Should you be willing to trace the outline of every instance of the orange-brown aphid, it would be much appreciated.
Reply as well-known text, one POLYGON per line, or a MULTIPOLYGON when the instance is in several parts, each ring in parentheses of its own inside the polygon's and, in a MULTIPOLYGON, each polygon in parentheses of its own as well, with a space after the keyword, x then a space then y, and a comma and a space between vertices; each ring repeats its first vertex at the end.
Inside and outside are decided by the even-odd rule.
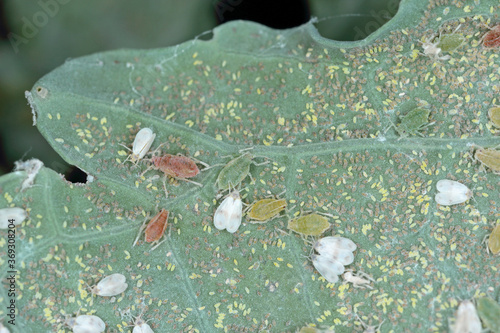
POLYGON ((185 156, 181 155, 175 155, 167 154, 159 158, 156 156, 151 159, 154 164, 154 168, 163 172, 171 177, 183 179, 195 177, 200 171, 198 167, 195 162, 191 159, 185 156))
POLYGON ((500 151, 490 148, 480 148, 478 149, 477 149, 474 156, 478 160, 484 165, 491 169, 492 170, 496 173, 500 173, 500 151))
POLYGON ((258 202, 253 203, 247 215, 251 219, 257 221, 266 221, 274 217, 280 213, 280 212, 286 208, 287 204, 286 200, 282 199, 274 199, 268 198, 270 199, 263 199, 256 201, 258 202))
POLYGON ((492 48, 499 47, 500 45, 500 24, 499 24, 494 27, 490 29, 490 31, 485 34, 483 38, 483 46, 488 48, 492 48))
MULTIPOLYGON (((168 224, 167 222, 169 214, 169 211, 163 209, 155 215, 148 223, 145 232, 145 241, 149 243, 158 242, 164 234, 165 231, 168 224)), ((146 220, 141 227, 138 236, 134 242, 133 247, 136 244, 145 225, 146 220)), ((156 248, 160 243, 159 243, 154 247, 156 248)))

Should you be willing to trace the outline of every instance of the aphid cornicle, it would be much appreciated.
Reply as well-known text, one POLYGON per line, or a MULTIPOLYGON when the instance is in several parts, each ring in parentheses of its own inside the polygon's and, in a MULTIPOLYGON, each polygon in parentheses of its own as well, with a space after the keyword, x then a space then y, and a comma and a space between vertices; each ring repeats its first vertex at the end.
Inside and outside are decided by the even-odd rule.
POLYGON ((315 213, 311 213, 313 214, 304 215, 289 221, 287 227, 292 230, 300 234, 308 236, 318 236, 324 233, 331 226, 327 218, 315 213))
POLYGON ((128 286, 125 276, 119 273, 115 273, 110 275, 99 281, 92 289, 92 293, 97 295, 106 297, 113 296, 120 294, 126 290, 128 286))
POLYGON ((10 208, 6 208, 0 209, 0 229, 5 229, 9 228, 10 220, 14 226, 20 225, 26 218, 27 214, 25 210, 19 207, 8 207, 10 208))
POLYGON ((232 233, 236 232, 241 224, 242 214, 242 202, 238 191, 234 190, 224 199, 217 209, 214 215, 214 225, 218 230, 222 230, 226 229, 228 232, 232 233))
POLYGON ((473 194, 471 190, 465 185, 453 180, 444 179, 438 181, 436 185, 438 192, 435 197, 435 200, 439 205, 446 206, 454 205, 462 203, 470 199, 473 194))
POLYGON ((452 327, 452 333, 480 333, 482 329, 481 328, 481 323, 474 305, 471 300, 466 300, 461 302, 456 313, 455 317, 455 321, 452 327))
POLYGON ((253 220, 258 221, 266 221, 274 217, 286 208, 287 204, 285 199, 262 199, 252 204, 247 214, 247 217, 253 220))
POLYGON ((106 326, 102 319, 94 315, 80 315, 75 318, 71 318, 66 321, 67 325, 72 329, 73 333, 99 333, 104 332, 106 326))
MULTIPOLYGON (((132 152, 125 161, 129 159, 134 163, 142 159, 148 152, 156 136, 150 128, 142 128, 136 135, 132 147, 132 152)), ((125 145, 124 147, 128 149, 125 145)))
POLYGON ((492 299, 488 297, 481 297, 476 300, 477 302, 477 311, 485 327, 491 330, 491 332, 499 332, 500 328, 500 306, 497 302, 492 299))

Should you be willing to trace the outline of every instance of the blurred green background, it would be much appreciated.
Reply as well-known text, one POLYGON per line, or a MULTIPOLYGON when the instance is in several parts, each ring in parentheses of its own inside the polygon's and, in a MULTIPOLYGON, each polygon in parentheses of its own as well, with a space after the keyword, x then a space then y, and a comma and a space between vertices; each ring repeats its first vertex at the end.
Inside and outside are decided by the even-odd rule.
MULTIPOLYGON (((30 89, 38 79, 69 59, 101 51, 123 48, 157 48, 175 45, 194 38, 210 30, 219 24, 234 19, 247 19, 259 22, 275 28, 285 28, 299 25, 312 17, 318 17, 317 27, 323 37, 345 41, 363 39, 387 22, 396 13, 399 4, 398 0, 249 0, 167 0, 163 1, 145 0, 140 1, 98 0, 3 0, 0 4, 0 176, 13 170, 14 162, 21 159, 38 158, 47 166, 65 175, 67 179, 76 182, 85 181, 84 174, 77 169, 66 164, 53 150, 32 124, 32 114, 23 93, 30 89)), ((205 34, 202 39, 210 38, 211 34, 205 34)))

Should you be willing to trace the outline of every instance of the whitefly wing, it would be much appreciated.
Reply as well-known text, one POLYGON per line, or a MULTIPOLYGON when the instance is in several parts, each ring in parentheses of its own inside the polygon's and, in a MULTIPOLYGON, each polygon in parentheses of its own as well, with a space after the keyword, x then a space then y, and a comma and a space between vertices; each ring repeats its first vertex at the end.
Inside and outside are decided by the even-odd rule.
POLYGON ((217 209, 214 215, 214 226, 219 230, 225 230, 229 219, 231 208, 234 204, 234 200, 231 196, 227 196, 222 202, 217 209))
POLYGON ((96 294, 100 296, 114 296, 119 294, 125 291, 128 286, 125 276, 119 273, 115 273, 108 276, 103 279, 97 284, 96 289, 96 294))
POLYGON ((231 210, 230 212, 228 221, 226 226, 226 230, 231 233, 233 233, 237 231, 241 224, 242 216, 242 202, 237 191, 234 192, 230 194, 233 198, 233 205, 231 206, 231 210))
POLYGON ((132 155, 133 153, 132 160, 139 160, 143 158, 149 150, 156 136, 150 128, 143 128, 137 133, 133 143, 132 150, 132 155))
POLYGON ((104 332, 105 328, 105 324, 102 319, 94 315, 81 315, 75 318, 75 324, 72 328, 74 333, 97 333, 104 332))
POLYGON ((134 326, 132 333, 154 333, 150 326, 146 323, 142 323, 142 324, 134 326))
POLYGON ((351 240, 343 237, 333 236, 327 236, 329 237, 324 237, 318 240, 313 246, 316 251, 321 254, 328 254, 334 251, 339 250, 346 250, 351 252, 355 251, 357 247, 355 243, 351 240))
POLYGON ((323 255, 319 255, 313 254, 311 257, 313 265, 316 269, 328 282, 333 283, 337 282, 339 280, 339 276, 344 272, 344 266, 339 262, 331 259, 323 255))

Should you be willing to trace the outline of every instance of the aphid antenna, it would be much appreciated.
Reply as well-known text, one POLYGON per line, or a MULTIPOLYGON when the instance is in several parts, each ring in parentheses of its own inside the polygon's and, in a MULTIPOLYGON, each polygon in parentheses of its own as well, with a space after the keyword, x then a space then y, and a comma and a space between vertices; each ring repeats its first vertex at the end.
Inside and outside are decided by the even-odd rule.
POLYGON ((376 333, 378 330, 379 332, 382 325, 385 321, 385 319, 377 326, 375 326, 367 325, 357 314, 356 312, 355 315, 362 326, 364 330, 364 333, 376 333))
POLYGON ((137 236, 135 240, 134 239, 133 248, 137 243, 141 235, 143 230, 145 229, 146 225, 146 223, 150 215, 149 212, 148 212, 142 225, 141 226, 137 236))

